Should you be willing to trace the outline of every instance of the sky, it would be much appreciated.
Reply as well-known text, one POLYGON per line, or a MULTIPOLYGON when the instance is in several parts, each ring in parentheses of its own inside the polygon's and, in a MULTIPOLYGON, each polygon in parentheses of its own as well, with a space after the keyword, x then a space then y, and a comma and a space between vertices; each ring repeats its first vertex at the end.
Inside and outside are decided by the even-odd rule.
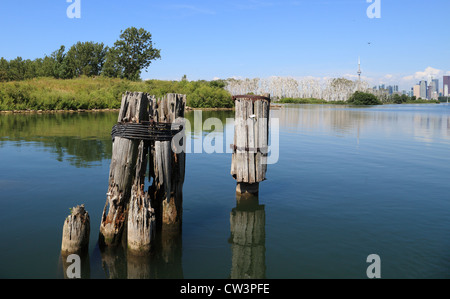
POLYGON ((431 75, 440 80, 442 89, 442 76, 450 73, 450 0, 173 0, 130 0, 124 1, 98 0, 0 0, 0 57, 10 60, 19 56, 25 59, 34 59, 49 55, 63 44, 68 48, 79 41, 101 42, 112 47, 122 31, 129 27, 143 28, 151 33, 154 47, 161 49, 161 59, 155 61, 142 74, 142 79, 180 80, 184 74, 190 80, 206 80, 234 78, 267 78, 272 76, 326 78, 345 77, 351 79, 357 79, 358 56, 361 60, 362 79, 374 86, 380 84, 399 85, 400 89, 408 90, 420 80, 429 80, 431 75), (80 13, 80 18, 71 18, 67 11, 76 1, 80 2, 79 10, 69 10, 80 13))

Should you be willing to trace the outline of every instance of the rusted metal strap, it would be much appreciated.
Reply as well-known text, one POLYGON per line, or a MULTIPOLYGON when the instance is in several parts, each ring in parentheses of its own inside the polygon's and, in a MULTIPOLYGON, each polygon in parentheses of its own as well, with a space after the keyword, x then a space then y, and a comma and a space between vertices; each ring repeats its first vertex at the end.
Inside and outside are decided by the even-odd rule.
POLYGON ((171 141, 174 136, 183 130, 183 126, 179 124, 162 123, 154 122, 144 122, 140 123, 117 123, 113 128, 111 134, 113 141, 115 137, 118 137, 135 140, 156 141, 171 141))
POLYGON ((235 101, 239 99, 250 100, 254 102, 260 100, 265 100, 269 102, 270 104, 271 100, 271 99, 267 97, 254 95, 236 95, 238 96, 234 96, 231 98, 235 101))
POLYGON ((230 147, 235 153, 238 151, 249 152, 256 153, 260 153, 266 156, 268 155, 268 147, 258 148, 243 147, 239 147, 233 144, 231 144, 230 147))

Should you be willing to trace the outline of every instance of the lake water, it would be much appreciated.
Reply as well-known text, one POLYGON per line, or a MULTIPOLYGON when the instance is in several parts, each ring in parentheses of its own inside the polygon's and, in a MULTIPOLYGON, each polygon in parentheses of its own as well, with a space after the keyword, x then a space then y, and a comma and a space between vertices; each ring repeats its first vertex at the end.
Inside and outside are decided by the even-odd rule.
MULTIPOLYGON (((153 278, 201 278, 367 278, 367 257, 373 253, 381 256, 381 278, 450 278, 450 105, 391 105, 359 108, 327 105, 287 105, 271 112, 271 117, 279 119, 279 162, 268 166, 267 181, 260 183, 259 198, 248 207, 237 206, 235 190, 236 184, 230 174, 231 154, 187 154, 186 177, 183 192, 183 230, 168 252, 157 255, 147 264, 153 278), (236 244, 231 236, 249 228, 236 225, 236 218, 230 215, 253 218, 254 231, 263 232, 250 244, 236 244)), ((104 268, 108 260, 99 250, 97 245, 101 214, 105 205, 112 146, 110 132, 117 119, 117 112, 103 113, 0 115, 0 278, 63 278, 60 251, 63 223, 73 206, 85 204, 91 219, 91 235, 88 265, 90 278, 131 277, 130 261, 116 260, 123 272, 114 274, 104 268)), ((212 116, 223 120, 234 117, 234 112, 203 112, 203 121, 212 116)), ((209 132, 194 130, 189 136, 194 140, 207 136, 209 132)), ((193 120, 192 111, 186 118, 193 120)))

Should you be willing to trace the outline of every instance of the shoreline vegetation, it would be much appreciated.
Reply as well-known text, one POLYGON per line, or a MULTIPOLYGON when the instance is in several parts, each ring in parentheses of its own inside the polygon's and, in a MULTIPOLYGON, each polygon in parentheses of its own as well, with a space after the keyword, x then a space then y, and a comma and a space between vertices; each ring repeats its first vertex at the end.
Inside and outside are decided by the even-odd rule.
MULTIPOLYGON (((60 79, 44 77, 18 81, 0 82, 0 112, 4 113, 33 112, 41 113, 46 112, 68 112, 107 111, 116 110, 120 108, 122 94, 126 91, 138 91, 161 97, 168 93, 179 93, 187 95, 187 110, 234 110, 234 104, 230 92, 226 90, 226 81, 222 80, 208 81, 189 81, 185 80, 177 81, 150 80, 144 81, 134 81, 118 78, 109 78, 101 76, 95 77, 82 76, 74 79, 60 79)), ((383 102, 379 101, 371 94, 357 92, 347 101, 329 101, 313 98, 284 98, 278 101, 273 101, 274 108, 280 108, 280 104, 312 104, 357 105, 406 104, 434 104, 440 102, 418 99, 411 97, 394 95, 391 100, 383 102)))
POLYGON ((138 91, 161 97, 168 93, 179 93, 187 95, 187 105, 193 109, 201 108, 206 109, 210 108, 232 109, 234 104, 230 94, 224 89, 225 83, 221 81, 164 81, 160 80, 132 81, 127 79, 99 77, 87 77, 84 76, 74 79, 36 78, 22 81, 0 82, 0 111, 67 111, 120 109, 122 94, 127 91, 138 91))
POLYGON ((364 100, 362 102, 354 101, 352 103, 352 97, 347 101, 327 101, 322 99, 310 98, 285 98, 275 103, 284 104, 314 104, 337 105, 378 105, 401 104, 438 104, 442 102, 435 100, 429 100, 417 99, 414 97, 409 97, 405 95, 405 97, 399 96, 400 98, 394 97, 384 102, 378 101, 380 102, 371 102, 364 100))

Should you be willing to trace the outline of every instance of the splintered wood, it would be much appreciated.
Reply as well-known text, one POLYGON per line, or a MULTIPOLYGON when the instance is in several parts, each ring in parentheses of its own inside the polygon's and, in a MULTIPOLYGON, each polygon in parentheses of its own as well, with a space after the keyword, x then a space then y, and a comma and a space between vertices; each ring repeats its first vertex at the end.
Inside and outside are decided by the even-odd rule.
MULTIPOLYGON (((140 146, 140 141, 117 137, 113 140, 113 146, 109 180, 109 186, 107 194, 107 198, 102 217, 100 229, 100 240, 102 245, 111 246, 116 246, 120 243, 123 231, 127 223, 128 206, 130 201, 132 188, 136 169, 136 164, 139 154, 139 150, 143 150, 140 146)), ((136 123, 149 120, 148 110, 149 100, 147 94, 141 93, 127 93, 123 97, 118 119, 118 123, 136 123)))
MULTIPOLYGON (((149 251, 158 223, 167 224, 177 227, 181 227, 182 202, 182 186, 184 182, 185 158, 185 153, 177 154, 172 150, 172 141, 148 141, 115 137, 113 141, 113 148, 107 197, 102 217, 100 229, 100 241, 103 246, 116 246, 120 244, 125 230, 127 235, 128 249, 137 253, 144 253, 149 251), (145 183, 147 171, 152 185, 145 191, 145 183), (168 221, 164 221, 167 217, 168 221)), ((151 121, 169 123, 181 123, 184 116, 186 100, 186 95, 170 94, 158 100, 154 97, 144 93, 133 93, 127 92, 123 97, 118 119, 118 123, 139 123, 151 121)))

